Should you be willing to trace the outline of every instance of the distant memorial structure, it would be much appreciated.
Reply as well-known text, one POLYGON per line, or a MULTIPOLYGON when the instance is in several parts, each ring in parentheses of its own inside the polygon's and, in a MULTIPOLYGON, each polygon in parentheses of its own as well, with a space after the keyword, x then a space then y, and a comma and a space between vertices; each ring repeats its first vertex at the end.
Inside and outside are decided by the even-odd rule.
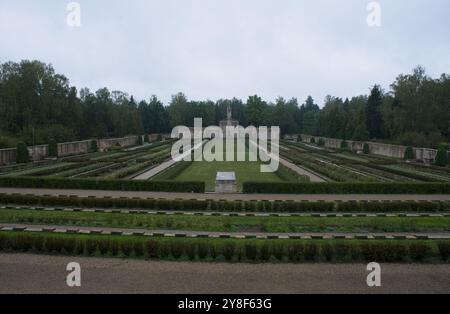
POLYGON ((228 126, 232 127, 236 127, 240 124, 239 123, 238 121, 233 119, 232 116, 232 110, 230 105, 228 105, 227 108, 227 118, 224 120, 220 121, 220 123, 219 125, 225 137, 226 135, 226 129, 228 126))
POLYGON ((215 192, 218 193, 237 193, 237 184, 235 172, 218 172, 216 177, 216 181, 215 192))

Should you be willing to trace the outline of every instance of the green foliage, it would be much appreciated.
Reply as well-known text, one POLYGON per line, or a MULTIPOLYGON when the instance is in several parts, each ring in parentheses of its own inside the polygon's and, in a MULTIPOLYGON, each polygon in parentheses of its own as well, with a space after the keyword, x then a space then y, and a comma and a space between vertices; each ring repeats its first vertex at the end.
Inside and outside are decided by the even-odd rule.
POLYGON ((97 140, 91 140, 90 145, 90 151, 92 152, 96 152, 98 151, 98 147, 97 140))
POLYGON ((369 136, 372 139, 382 138, 382 130, 383 124, 381 112, 381 105, 383 101, 383 92, 380 86, 376 85, 372 89, 366 105, 366 125, 369 136))
POLYGON ((300 135, 298 135, 297 138, 297 142, 303 142, 302 136, 300 135))
POLYGON ((205 182, 187 182, 165 181, 149 181, 115 180, 83 179, 56 178, 32 177, 0 177, 0 187, 19 187, 38 188, 61 189, 75 189, 98 190, 111 190, 134 191, 154 191, 177 192, 186 192, 203 193, 205 190, 205 182))
POLYGON ((404 155, 404 159, 407 160, 413 160, 414 158, 414 152, 412 147, 410 146, 408 146, 405 151, 404 155))
POLYGON ((139 135, 137 138, 137 145, 141 146, 145 144, 144 143, 143 136, 139 135))
POLYGON ((243 185, 243 192, 250 194, 254 193, 279 194, 450 194, 450 184, 442 183, 278 183, 274 182, 270 183, 258 182, 245 182, 243 185))
POLYGON ((316 142, 314 137, 312 137, 310 141, 311 144, 315 144, 316 142))
POLYGON ((148 134, 145 134, 144 137, 144 142, 146 143, 150 143, 150 139, 148 134))
POLYGON ((49 157, 58 157, 58 153, 57 144, 55 140, 53 139, 51 139, 48 145, 48 151, 49 157))
POLYGON ((414 240, 410 241, 380 240, 373 241, 355 240, 324 241, 318 240, 296 240, 282 241, 278 240, 232 239, 203 239, 171 238, 135 236, 123 237, 119 236, 42 233, 2 232, 0 236, 0 251, 13 252, 25 252, 68 255, 128 257, 168 260, 193 260, 240 262, 283 262, 298 263, 315 261, 320 262, 328 262, 332 261, 343 262, 370 262, 375 260, 381 262, 405 262, 422 261, 426 259, 437 261, 446 261, 449 241, 422 241, 414 240))
POLYGON ((20 141, 17 145, 17 149, 16 154, 17 152, 17 159, 16 157, 17 163, 25 163, 29 162, 29 152, 27 147, 25 143, 21 142, 20 141))
POLYGON ((319 146, 325 146, 325 140, 323 138, 319 138, 318 143, 319 146))
POLYGON ((342 149, 347 150, 348 148, 348 142, 344 140, 342 142, 341 140, 340 147, 342 149))
POLYGON ((448 159, 447 150, 444 148, 442 147, 438 149, 435 161, 435 165, 439 166, 444 167, 448 164, 448 159))
POLYGON ((366 154, 370 154, 370 147, 368 143, 364 143, 363 148, 363 153, 366 154))

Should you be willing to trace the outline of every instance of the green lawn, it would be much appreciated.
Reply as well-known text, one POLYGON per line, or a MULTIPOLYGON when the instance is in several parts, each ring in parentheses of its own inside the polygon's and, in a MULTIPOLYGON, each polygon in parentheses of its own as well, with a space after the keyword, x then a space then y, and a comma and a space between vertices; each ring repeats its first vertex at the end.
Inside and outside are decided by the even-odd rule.
MULTIPOLYGON (((307 178, 299 176, 285 167, 281 165, 276 173, 262 173, 260 167, 262 163, 260 161, 254 162, 246 161, 242 162, 216 161, 211 162, 201 161, 199 162, 190 162, 189 165, 182 162, 156 176, 151 179, 155 181, 162 180, 187 181, 202 181, 206 183, 206 191, 210 192, 215 190, 215 181, 217 172, 235 172, 238 185, 238 191, 242 191, 242 187, 243 183, 248 181, 267 182, 305 182, 307 178)), ((238 150, 237 145, 235 145, 235 159, 237 159, 237 154, 238 150)), ((249 152, 246 148, 246 160, 249 160, 249 152)))
POLYGON ((253 217, 219 216, 155 215, 132 214, 65 212, 47 212, 31 210, 1 209, 0 214, 0 223, 18 223, 80 226, 103 227, 136 228, 174 230, 199 231, 234 232, 426 232, 448 232, 450 228, 450 217, 295 217, 253 217))

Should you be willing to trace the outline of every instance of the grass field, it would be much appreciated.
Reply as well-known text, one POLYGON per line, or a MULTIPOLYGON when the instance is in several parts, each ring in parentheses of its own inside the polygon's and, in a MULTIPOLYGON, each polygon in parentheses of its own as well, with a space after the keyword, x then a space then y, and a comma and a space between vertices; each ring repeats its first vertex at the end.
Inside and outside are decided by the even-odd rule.
MULTIPOLYGON (((203 161, 198 162, 194 161, 188 165, 180 163, 156 176, 151 179, 156 181, 160 180, 189 181, 202 181, 206 183, 206 191, 210 192, 215 190, 215 181, 217 172, 235 172, 238 185, 238 191, 242 191, 242 184, 247 181, 270 182, 299 182, 307 180, 284 167, 280 165, 279 170, 275 173, 262 173, 260 167, 263 162, 257 161, 215 161, 211 162, 203 161)), ((235 144, 235 159, 237 159, 238 148, 235 144)), ((249 152, 246 147, 246 160, 249 160, 249 152)), ((225 150, 226 144, 223 145, 225 150)))
POLYGON ((0 213, 0 223, 20 223, 79 226, 158 229, 171 230, 204 231, 221 232, 346 232, 422 232, 426 231, 433 232, 445 232, 450 230, 450 217, 308 217, 248 217, 226 216, 149 215, 137 214, 93 213, 69 212, 45 212, 30 210, 2 209, 0 213))

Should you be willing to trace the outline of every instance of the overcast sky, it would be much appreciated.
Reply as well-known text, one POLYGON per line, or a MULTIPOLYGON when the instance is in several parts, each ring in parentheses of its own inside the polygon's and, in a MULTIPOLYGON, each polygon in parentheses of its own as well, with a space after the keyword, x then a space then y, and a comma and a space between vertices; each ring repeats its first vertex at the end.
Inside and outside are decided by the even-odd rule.
POLYGON ((366 94, 373 84, 381 84, 386 90, 398 74, 410 72, 417 65, 423 65, 430 76, 437 77, 442 73, 450 73, 450 0, 381 0, 381 27, 369 27, 366 21, 368 0, 117 0, 78 0, 81 7, 81 27, 69 27, 66 22, 68 0, 0 0, 0 62, 34 59, 53 64, 57 72, 66 75, 77 88, 87 87, 94 91, 102 87, 125 91, 139 99, 148 99, 153 93, 168 103, 172 94, 183 92, 192 100, 228 98, 235 96, 244 100, 250 95, 257 94, 270 101, 281 95, 286 98, 297 97, 301 104, 309 94, 322 106, 326 94, 342 97, 366 94))

